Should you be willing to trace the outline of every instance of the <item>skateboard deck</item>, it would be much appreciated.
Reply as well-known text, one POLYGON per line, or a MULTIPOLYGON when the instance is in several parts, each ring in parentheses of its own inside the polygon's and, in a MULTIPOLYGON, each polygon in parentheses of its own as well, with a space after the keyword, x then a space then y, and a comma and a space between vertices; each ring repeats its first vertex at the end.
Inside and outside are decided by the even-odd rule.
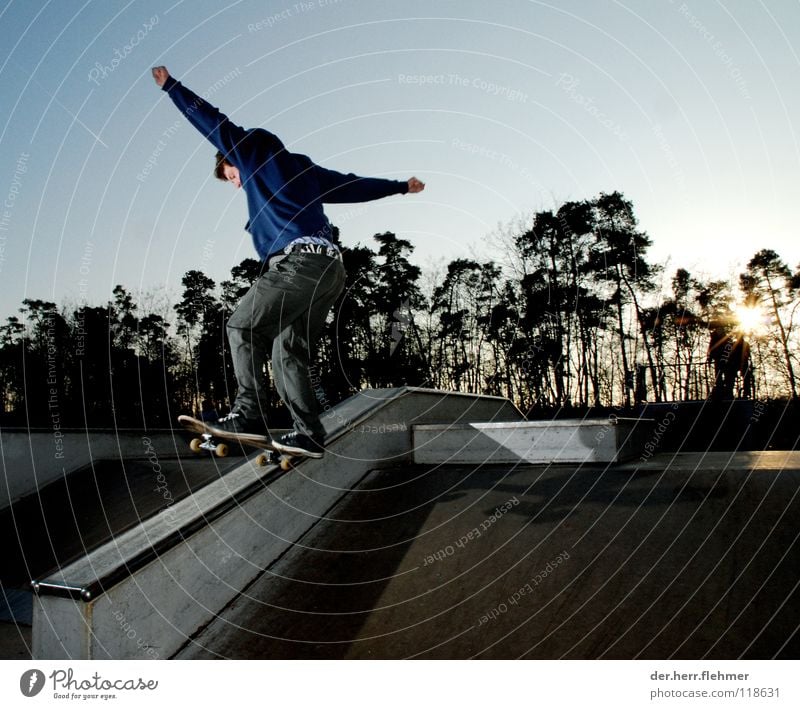
POLYGON ((237 434, 215 428, 213 425, 187 415, 179 415, 178 420, 181 425, 188 430, 201 435, 201 438, 194 438, 190 443, 190 448, 193 452, 198 453, 204 450, 210 451, 219 457, 226 457, 230 451, 226 441, 234 442, 259 449, 263 451, 255 460, 256 464, 261 467, 271 464, 277 464, 285 471, 295 466, 304 456, 286 454, 277 450, 269 437, 256 434, 237 434))

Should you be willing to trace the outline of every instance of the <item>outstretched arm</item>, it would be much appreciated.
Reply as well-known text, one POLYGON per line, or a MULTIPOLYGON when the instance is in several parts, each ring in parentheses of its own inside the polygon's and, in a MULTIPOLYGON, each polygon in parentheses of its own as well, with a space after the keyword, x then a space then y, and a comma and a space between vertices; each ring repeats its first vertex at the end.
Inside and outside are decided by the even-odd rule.
POLYGON ((246 130, 230 121, 223 113, 170 76, 166 67, 161 66, 152 68, 152 74, 157 85, 163 90, 168 92, 171 99, 194 127, 198 129, 215 147, 226 155, 230 155, 232 163, 236 165, 236 155, 248 133, 246 130))
POLYGON ((315 173, 319 182, 322 203, 348 203, 369 201, 395 194, 416 193, 422 191, 426 185, 413 176, 407 181, 400 181, 377 178, 360 177, 353 174, 344 174, 314 165, 315 173))

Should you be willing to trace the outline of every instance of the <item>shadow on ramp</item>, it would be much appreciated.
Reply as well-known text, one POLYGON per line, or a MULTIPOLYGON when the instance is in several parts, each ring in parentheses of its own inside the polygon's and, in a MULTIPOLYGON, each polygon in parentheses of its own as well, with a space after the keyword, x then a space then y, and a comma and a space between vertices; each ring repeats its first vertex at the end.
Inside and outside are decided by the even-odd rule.
POLYGON ((751 470, 747 464, 723 469, 670 470, 668 457, 660 459, 660 470, 563 466, 410 466, 373 473, 177 655, 182 658, 323 659, 341 658, 724 659, 796 658, 800 652, 798 590, 798 470, 751 470))

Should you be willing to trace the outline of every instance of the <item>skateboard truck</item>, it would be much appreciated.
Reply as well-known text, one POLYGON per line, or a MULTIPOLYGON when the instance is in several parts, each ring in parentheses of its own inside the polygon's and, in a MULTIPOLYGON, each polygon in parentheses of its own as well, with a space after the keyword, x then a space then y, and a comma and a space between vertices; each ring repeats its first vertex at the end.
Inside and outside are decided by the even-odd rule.
POLYGON ((195 438, 190 441, 190 449, 195 453, 199 453, 204 450, 212 451, 218 457, 223 458, 227 456, 229 452, 229 446, 225 443, 216 441, 211 434, 203 433, 201 438, 195 438))

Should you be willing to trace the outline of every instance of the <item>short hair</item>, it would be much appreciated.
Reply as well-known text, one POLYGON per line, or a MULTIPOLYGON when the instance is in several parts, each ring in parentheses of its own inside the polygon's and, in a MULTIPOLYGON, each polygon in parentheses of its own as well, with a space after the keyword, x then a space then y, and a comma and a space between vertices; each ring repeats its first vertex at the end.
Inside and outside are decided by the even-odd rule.
POLYGON ((227 156, 220 151, 217 151, 215 158, 216 162, 214 171, 214 175, 217 179, 228 182, 224 172, 224 167, 227 165, 233 167, 232 163, 227 160, 227 156))

